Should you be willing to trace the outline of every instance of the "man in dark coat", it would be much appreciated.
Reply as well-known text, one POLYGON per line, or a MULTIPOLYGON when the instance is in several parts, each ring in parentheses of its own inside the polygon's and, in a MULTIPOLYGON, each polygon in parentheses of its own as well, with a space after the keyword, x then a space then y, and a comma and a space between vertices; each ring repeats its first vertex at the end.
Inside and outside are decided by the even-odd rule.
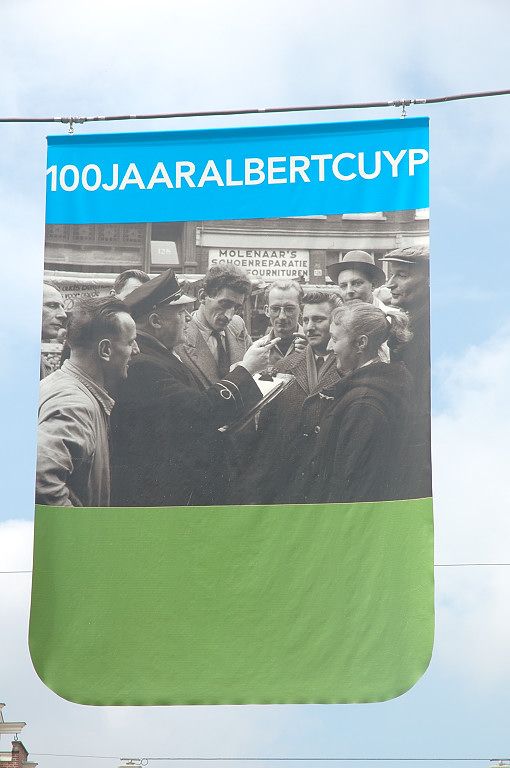
POLYGON ((279 360, 273 367, 273 371, 291 374, 296 378, 286 390, 261 411, 255 443, 246 462, 247 469, 241 478, 241 483, 236 500, 240 503, 286 503, 292 494, 289 486, 296 464, 305 461, 305 456, 311 455, 317 435, 316 429, 325 401, 321 396, 321 391, 339 381, 335 357, 327 348, 330 337, 329 329, 331 312, 342 302, 337 295, 322 290, 305 294, 302 300, 303 330, 309 344, 302 351, 295 351, 279 360))
POLYGON ((392 250, 381 260, 389 265, 390 275, 387 286, 391 292, 391 304, 405 310, 410 320, 409 326, 414 338, 404 346, 395 345, 390 349, 391 361, 404 361, 412 378, 410 444, 403 469, 408 479, 406 498, 423 498, 432 496, 431 478, 430 395, 430 324, 429 301, 429 249, 425 246, 414 246, 392 250))
POLYGON ((173 351, 174 347, 183 342, 187 311, 194 299, 182 295, 174 273, 170 270, 131 292, 125 302, 137 323, 137 340, 140 351, 119 394, 112 416, 113 465, 112 470, 112 503, 120 506, 212 505, 226 502, 230 479, 228 445, 218 428, 235 419, 260 399, 261 394, 251 375, 266 366, 270 346, 265 338, 256 342, 237 367, 219 382, 205 390, 173 351))

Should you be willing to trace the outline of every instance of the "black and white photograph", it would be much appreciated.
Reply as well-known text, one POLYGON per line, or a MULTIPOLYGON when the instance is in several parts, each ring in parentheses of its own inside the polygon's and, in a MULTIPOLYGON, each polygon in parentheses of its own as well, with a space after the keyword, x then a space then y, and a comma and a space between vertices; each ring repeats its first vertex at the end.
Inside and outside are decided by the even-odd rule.
POLYGON ((46 225, 36 503, 49 506, 140 507, 349 503, 430 497, 429 209, 284 218, 88 225, 46 225))

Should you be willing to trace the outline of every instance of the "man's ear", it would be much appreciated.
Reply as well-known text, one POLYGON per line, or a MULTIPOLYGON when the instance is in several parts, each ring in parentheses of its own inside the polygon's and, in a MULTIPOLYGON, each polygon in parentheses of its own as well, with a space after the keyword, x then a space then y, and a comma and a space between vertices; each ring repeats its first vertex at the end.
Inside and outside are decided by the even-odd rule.
POLYGON ((360 352, 362 352, 366 350, 368 346, 368 336, 364 334, 359 337, 357 343, 359 353, 360 352))
POLYGON ((161 320, 157 312, 152 312, 148 317, 148 323, 150 327, 156 330, 157 330, 161 329, 162 325, 161 320))
POLYGON ((103 339, 98 342, 98 348, 97 346, 98 354, 100 359, 105 361, 109 361, 111 357, 112 349, 112 345, 110 339, 103 339))
POLYGON ((198 299, 201 304, 204 304, 205 302, 206 294, 204 289, 202 287, 198 292, 198 299))
POLYGON ((270 317, 269 306, 266 304, 264 308, 264 312, 265 314, 268 318, 270 317))

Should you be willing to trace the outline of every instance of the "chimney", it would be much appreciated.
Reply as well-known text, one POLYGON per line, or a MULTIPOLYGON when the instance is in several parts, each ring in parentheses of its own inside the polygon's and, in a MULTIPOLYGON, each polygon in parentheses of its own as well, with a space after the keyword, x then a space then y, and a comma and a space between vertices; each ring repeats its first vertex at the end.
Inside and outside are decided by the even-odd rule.
POLYGON ((3 768, 36 768, 37 764, 28 761, 28 753, 22 742, 18 738, 18 734, 26 724, 22 722, 5 722, 2 711, 6 704, 0 704, 0 738, 2 734, 14 734, 14 739, 12 742, 12 748, 10 752, 0 752, 0 763, 3 768))
POLYGON ((28 757, 28 753, 21 741, 15 740, 12 743, 12 768, 22 768, 26 763, 28 757))

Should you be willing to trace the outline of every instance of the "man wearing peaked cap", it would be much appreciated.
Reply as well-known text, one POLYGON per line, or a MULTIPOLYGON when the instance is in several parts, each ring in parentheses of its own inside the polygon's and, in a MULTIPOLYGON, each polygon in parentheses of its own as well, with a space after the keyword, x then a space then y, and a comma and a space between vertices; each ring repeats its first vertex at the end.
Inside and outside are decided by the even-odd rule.
POLYGON ((399 360, 405 363, 413 379, 412 401, 411 442, 406 465, 402 470, 408 480, 409 498, 429 497, 431 492, 430 445, 430 328, 429 295, 429 246, 409 246, 392 250, 381 260, 389 265, 389 276, 387 287, 391 292, 391 304, 405 311, 411 320, 409 326, 414 338, 401 349, 395 348, 390 350, 391 360, 399 360))
POLYGON ((228 443, 218 428, 235 419, 263 397, 251 375, 266 368, 270 346, 263 338, 250 347, 240 364, 217 383, 205 390, 173 349, 183 342, 187 316, 195 299, 182 294, 173 271, 169 270, 158 277, 140 286, 125 298, 125 303, 137 323, 137 340, 140 353, 133 361, 112 413, 112 503, 119 506, 215 505, 226 501, 231 478, 228 443))
POLYGON ((173 270, 169 269, 158 276, 140 285, 136 288, 124 298, 124 302, 134 319, 154 309, 159 305, 167 304, 172 306, 191 305, 195 302, 194 298, 183 294, 176 278, 173 270))
POLYGON ((429 246, 408 246, 388 252, 382 261, 389 265, 390 276, 386 287, 391 291, 392 299, 392 305, 397 306, 409 312, 411 316, 416 315, 422 311, 424 307, 428 307, 429 299, 429 246))

